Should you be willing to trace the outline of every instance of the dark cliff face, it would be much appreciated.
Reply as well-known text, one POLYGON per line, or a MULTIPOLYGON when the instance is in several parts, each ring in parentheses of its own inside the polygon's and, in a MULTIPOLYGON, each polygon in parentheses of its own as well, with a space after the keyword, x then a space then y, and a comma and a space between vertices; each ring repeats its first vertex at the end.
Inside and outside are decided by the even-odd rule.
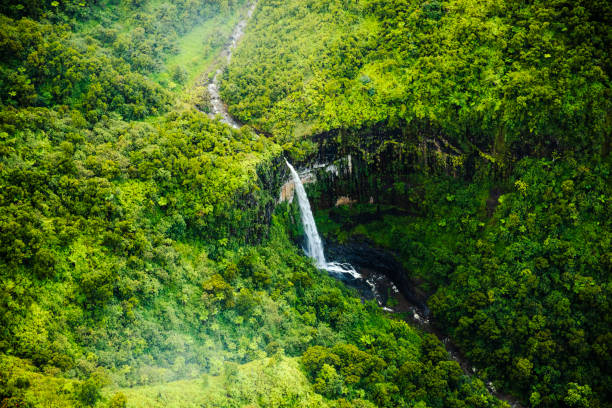
POLYGON ((333 207, 341 196, 352 202, 392 205, 401 209, 414 212, 415 208, 410 198, 418 194, 411 182, 413 174, 441 175, 470 180, 477 174, 500 178, 510 170, 508 166, 501 168, 492 157, 485 154, 474 145, 462 146, 454 146, 446 140, 443 134, 430 127, 414 128, 390 128, 384 125, 356 130, 336 130, 313 135, 311 139, 317 147, 315 151, 304 159, 295 163, 296 167, 313 169, 317 182, 308 186, 308 193, 314 208, 321 209, 333 207))
POLYGON ((257 244, 267 237, 272 215, 277 204, 277 198, 282 185, 286 179, 288 173, 283 158, 279 155, 268 161, 264 162, 259 165, 256 170, 257 176, 257 189, 247 192, 242 199, 237 200, 237 204, 240 209, 251 214, 253 218, 245 222, 245 242, 253 244, 257 244))
POLYGON ((409 274, 391 252, 377 248, 365 241, 353 241, 343 244, 339 244, 329 240, 326 244, 326 256, 337 261, 349 263, 357 269, 366 269, 388 277, 398 288, 403 295, 408 301, 416 306, 427 316, 430 314, 426 304, 426 295, 416 287, 416 283, 411 279, 409 274))

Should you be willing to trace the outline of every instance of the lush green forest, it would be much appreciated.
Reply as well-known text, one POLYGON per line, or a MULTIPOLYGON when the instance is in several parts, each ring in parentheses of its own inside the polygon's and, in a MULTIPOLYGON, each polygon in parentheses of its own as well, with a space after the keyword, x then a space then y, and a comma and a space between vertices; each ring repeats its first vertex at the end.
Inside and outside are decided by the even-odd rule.
POLYGON ((248 2, 241 0, 26 1, 0 1, 0 407, 92 406, 99 407, 508 407, 486 388, 487 383, 528 407, 610 407, 612 383, 612 290, 610 136, 612 132, 610 78, 611 10, 605 1, 552 1, 260 0, 222 78, 221 93, 230 113, 245 126, 235 129, 209 116, 212 98, 205 85, 226 62, 224 54, 236 23, 247 18, 248 2), (316 170, 316 183, 307 185, 321 231, 330 243, 363 242, 392 251, 416 286, 425 293, 436 326, 456 343, 476 369, 466 374, 437 337, 407 323, 402 314, 390 314, 313 265, 300 248, 297 204, 277 203, 281 186, 288 178, 283 156, 302 167, 334 162, 339 173, 316 170), (352 204, 335 206, 342 195, 352 204))
POLYGON ((405 194, 414 215, 404 216, 388 211, 393 206, 357 205, 351 208, 338 207, 321 213, 318 222, 328 233, 341 242, 366 239, 396 252, 412 276, 431 294, 428 303, 437 321, 458 343, 468 358, 502 389, 524 396, 532 406, 566 406, 570 394, 576 391, 583 399, 580 406, 607 406, 610 387, 610 248, 609 185, 609 168, 603 166, 587 167, 571 161, 560 163, 542 160, 523 159, 505 186, 496 209, 490 208, 490 190, 497 188, 488 182, 472 183, 450 177, 441 177, 435 180, 421 175, 411 177, 405 194), (600 400, 587 402, 591 398, 600 400))
POLYGON ((467 0, 437 1, 386 0, 342 1, 261 1, 251 29, 225 77, 224 96, 236 117, 280 136, 300 135, 341 128, 356 129, 379 124, 401 128, 412 135, 441 134, 457 147, 466 148, 472 145, 502 153, 508 149, 524 153, 544 153, 559 149, 590 152, 602 149, 610 130, 610 11, 605 1, 491 1, 479 2, 467 0))
POLYGON ((0 406, 7 407, 70 406, 126 407, 151 406, 327 406, 331 407, 412 406, 496 407, 505 405, 487 393, 482 379, 467 377, 437 339, 384 314, 373 301, 363 303, 356 293, 314 267, 287 235, 291 210, 286 204, 275 208, 277 193, 286 170, 279 165, 282 148, 273 140, 247 129, 235 130, 199 112, 207 109, 207 96, 202 80, 220 62, 215 58, 246 9, 243 2, 201 1, 63 2, 2 2, 0 38, 0 186, 0 277, 0 406))
POLYGON ((438 326, 453 338, 482 375, 529 406, 610 406, 612 385, 610 353, 611 301, 610 169, 611 99, 610 83, 611 11, 606 2, 590 1, 478 2, 463 0, 435 1, 269 1, 261 1, 251 27, 224 77, 223 94, 234 116, 275 137, 298 161, 335 163, 341 175, 318 170, 316 183, 307 189, 320 210, 317 220, 329 239, 339 242, 363 241, 395 251, 415 283, 430 295, 428 302, 438 326), (347 197, 352 206, 334 207, 339 197, 347 197))

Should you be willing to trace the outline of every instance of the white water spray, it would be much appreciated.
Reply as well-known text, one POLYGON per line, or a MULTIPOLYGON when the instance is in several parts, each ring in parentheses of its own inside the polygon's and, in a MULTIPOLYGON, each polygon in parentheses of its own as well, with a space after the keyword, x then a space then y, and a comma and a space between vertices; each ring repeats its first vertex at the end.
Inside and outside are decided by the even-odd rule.
POLYGON ((295 186, 295 190, 298 200, 302 222, 306 236, 306 254, 310 257, 315 260, 317 267, 324 269, 326 264, 324 255, 322 242, 317 230, 317 228, 304 187, 300 179, 299 175, 289 162, 285 160, 290 170, 295 186))
POLYGON ((331 273, 342 275, 346 274, 350 275, 353 279, 360 279, 361 275, 348 263, 330 262, 326 262, 324 254, 322 241, 318 233, 316 225, 307 196, 299 175, 290 163, 285 159, 286 163, 290 170, 295 187, 302 222, 306 236, 306 247, 305 251, 307 255, 314 260, 317 267, 325 270, 331 273))

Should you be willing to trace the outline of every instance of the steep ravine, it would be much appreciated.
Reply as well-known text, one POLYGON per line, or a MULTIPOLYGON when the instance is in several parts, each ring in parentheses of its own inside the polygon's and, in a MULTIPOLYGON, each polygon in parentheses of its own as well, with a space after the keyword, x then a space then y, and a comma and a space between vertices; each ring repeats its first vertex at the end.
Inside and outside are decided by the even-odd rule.
MULTIPOLYGON (((390 252, 377 248, 365 242, 355 242, 344 244, 328 242, 326 248, 326 255, 335 261, 330 265, 352 265, 360 277, 344 268, 329 268, 328 272, 349 286, 357 289, 363 299, 375 299, 384 310, 390 313, 403 314, 408 322, 426 332, 436 335, 444 345, 452 359, 456 361, 467 375, 473 375, 477 371, 464 356, 456 345, 435 324, 427 306, 425 294, 419 291, 403 269, 401 265, 390 252)), ((208 115, 213 118, 218 116, 222 122, 239 129, 242 125, 229 114, 227 107, 220 96, 219 83, 225 65, 220 65, 207 87, 211 100, 211 110, 208 115)), ((249 7, 246 18, 242 19, 235 27, 229 42, 220 55, 227 65, 230 61, 233 53, 258 3, 254 1, 249 7)), ((508 402, 512 408, 522 408, 521 404, 513 397, 498 391, 490 381, 486 385, 490 393, 501 400, 508 402)), ((280 201, 290 200, 295 191, 294 182, 289 180, 281 188, 280 201)), ((338 176, 338 169, 333 165, 318 165, 318 166, 338 176)), ((311 172, 305 171, 300 176, 304 175, 302 182, 316 181, 311 172)))
MULTIPOLYGON (((368 242, 353 240, 343 244, 333 241, 325 242, 324 259, 333 260, 333 264, 344 265, 345 269, 336 270, 324 267, 320 268, 327 270, 331 275, 357 290, 364 301, 374 299, 386 312, 402 315, 410 324, 436 336, 444 345, 451 358, 459 364, 466 375, 474 375, 477 371, 441 327, 437 325, 427 306, 427 294, 418 288, 418 283, 412 280, 409 273, 403 267, 392 252, 379 248, 368 242)), ((299 176, 296 172, 291 180, 284 184, 281 190, 281 201, 295 199, 294 192, 304 183, 317 183, 316 169, 301 170, 299 176)), ((522 408, 520 402, 512 396, 497 390, 490 381, 485 384, 490 393, 499 399, 505 401, 513 408, 522 408)), ((310 206, 302 202, 309 199, 303 193, 297 196, 302 217, 305 210, 310 212, 310 206)), ((317 166, 324 173, 333 173, 338 177, 338 168, 332 164, 317 166)), ((313 233, 312 229, 303 237, 302 248, 308 248, 313 233)), ((314 234, 318 234, 314 225, 314 234)), ((309 255, 308 249, 305 254, 309 255)))
MULTIPOLYGON (((341 244, 333 241, 325 241, 326 255, 331 259, 341 262, 351 264, 362 277, 357 279, 352 276, 342 275, 334 275, 348 285, 358 290, 363 299, 375 299, 382 308, 389 313, 400 314, 412 325, 439 338, 444 345, 452 359, 456 361, 467 375, 474 375, 477 370, 464 355, 459 348, 445 332, 437 325, 426 304, 427 295, 418 288, 416 283, 409 278, 409 274, 404 269, 393 253, 375 246, 367 241, 353 241, 341 244)), ((485 384, 490 393, 499 399, 508 402, 512 408, 522 408, 520 402, 515 398, 496 389, 490 381, 485 384)))

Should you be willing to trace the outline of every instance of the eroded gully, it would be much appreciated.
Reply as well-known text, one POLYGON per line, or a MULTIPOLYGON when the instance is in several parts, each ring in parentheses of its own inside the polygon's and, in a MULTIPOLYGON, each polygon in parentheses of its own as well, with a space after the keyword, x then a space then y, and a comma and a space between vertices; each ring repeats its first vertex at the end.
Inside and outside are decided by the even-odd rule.
POLYGON ((229 114, 226 104, 221 99, 219 88, 220 81, 223 70, 230 62, 233 52, 244 33, 244 30, 255 9, 257 2, 252 2, 248 9, 246 17, 238 22, 233 31, 228 44, 222 51, 220 55, 223 62, 220 67, 216 70, 213 78, 210 82, 207 87, 210 98, 211 110, 208 114, 210 118, 218 117, 220 121, 229 125, 237 129, 242 125, 229 114))

